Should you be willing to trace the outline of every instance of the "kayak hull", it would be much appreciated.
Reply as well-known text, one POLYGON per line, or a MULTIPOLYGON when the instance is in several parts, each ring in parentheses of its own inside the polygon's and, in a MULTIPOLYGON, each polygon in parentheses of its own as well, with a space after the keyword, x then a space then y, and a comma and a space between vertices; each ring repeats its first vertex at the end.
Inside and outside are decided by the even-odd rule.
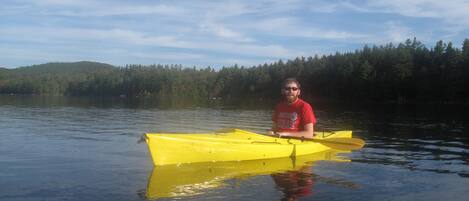
MULTIPOLYGON (((289 157, 293 157, 312 154, 325 151, 331 148, 321 143, 308 141, 304 141, 293 139, 285 139, 267 136, 254 133, 238 129, 233 129, 206 134, 194 134, 154 133, 146 133, 145 137, 153 162, 155 166, 186 163, 213 162, 240 161, 278 158, 289 157)), ((316 133, 316 138, 320 139, 335 138, 351 138, 353 132, 349 131, 339 131, 331 133, 325 132, 316 133)))

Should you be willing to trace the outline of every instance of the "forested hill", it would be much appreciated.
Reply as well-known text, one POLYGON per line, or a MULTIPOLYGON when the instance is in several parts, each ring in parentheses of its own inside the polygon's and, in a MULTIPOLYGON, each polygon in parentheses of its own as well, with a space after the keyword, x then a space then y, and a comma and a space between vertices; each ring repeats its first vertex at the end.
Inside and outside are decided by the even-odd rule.
POLYGON ((0 69, 0 93, 11 94, 41 94, 143 97, 148 97, 165 100, 203 101, 211 99, 236 100, 274 100, 279 98, 281 81, 287 77, 296 77, 302 82, 302 94, 304 98, 350 101, 370 101, 381 102, 386 101, 409 102, 469 102, 469 39, 465 40, 460 49, 451 43, 438 42, 430 49, 414 39, 397 44, 389 44, 382 46, 367 46, 353 52, 311 57, 301 57, 291 60, 246 67, 236 65, 215 70, 209 67, 203 69, 185 68, 180 65, 128 65, 124 67, 116 67, 106 64, 91 62, 61 63, 51 63, 13 69, 0 69))
POLYGON ((43 64, 23 67, 12 69, 12 72, 15 74, 27 75, 36 74, 46 74, 50 73, 59 74, 82 73, 86 73, 100 71, 113 70, 114 66, 108 64, 86 61, 82 61, 78 62, 66 63, 60 62, 43 64))
POLYGON ((101 76, 116 70, 114 66, 108 64, 85 61, 80 62, 64 63, 65 62, 50 63, 23 67, 12 69, 0 69, 0 93, 15 94, 41 94, 62 95, 66 95, 70 84, 82 80, 88 79, 94 76, 102 75, 101 76))

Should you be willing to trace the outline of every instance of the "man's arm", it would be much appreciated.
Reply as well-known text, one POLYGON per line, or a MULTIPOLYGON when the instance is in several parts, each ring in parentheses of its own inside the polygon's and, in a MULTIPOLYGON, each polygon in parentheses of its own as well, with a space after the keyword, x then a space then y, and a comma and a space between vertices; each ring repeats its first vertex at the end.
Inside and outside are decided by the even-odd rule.
POLYGON ((277 126, 275 121, 272 122, 272 127, 270 131, 269 130, 268 135, 275 135, 276 129, 277 131, 277 126))
POLYGON ((275 131, 277 130, 277 126, 276 122, 272 122, 272 129, 270 130, 275 131))
POLYGON ((288 137, 309 138, 313 138, 314 134, 314 125, 313 123, 309 123, 305 125, 304 124, 304 129, 303 131, 295 132, 277 132, 276 134, 280 136, 281 137, 286 136, 284 137, 288 137))

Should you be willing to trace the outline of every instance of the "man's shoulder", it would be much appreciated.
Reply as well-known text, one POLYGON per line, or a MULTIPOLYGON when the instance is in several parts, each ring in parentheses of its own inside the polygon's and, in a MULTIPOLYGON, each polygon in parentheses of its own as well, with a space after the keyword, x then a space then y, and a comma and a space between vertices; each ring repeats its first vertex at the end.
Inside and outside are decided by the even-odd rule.
POLYGON ((299 99, 298 101, 298 105, 302 107, 311 107, 311 104, 310 104, 302 99, 299 99))
POLYGON ((283 101, 281 101, 277 103, 275 107, 277 108, 280 107, 285 104, 283 101))
POLYGON ((310 104, 302 99, 298 98, 294 104, 290 105, 284 101, 278 102, 276 106, 277 110, 279 108, 312 108, 310 104))
POLYGON ((310 110, 312 111, 313 109, 311 105, 312 104, 310 104, 307 102, 301 99, 300 98, 298 106, 296 107, 302 111, 310 110))

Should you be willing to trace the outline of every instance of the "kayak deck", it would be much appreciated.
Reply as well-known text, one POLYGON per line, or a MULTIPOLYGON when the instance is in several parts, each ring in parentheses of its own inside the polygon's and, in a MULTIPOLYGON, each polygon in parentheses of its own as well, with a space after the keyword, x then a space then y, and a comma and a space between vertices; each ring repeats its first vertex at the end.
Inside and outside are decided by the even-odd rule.
MULTIPOLYGON (((288 157, 294 157, 302 155, 307 155, 328 150, 331 148, 322 143, 292 139, 286 139, 262 135, 247 131, 238 129, 231 129, 229 130, 224 130, 213 133, 199 134, 195 134, 181 133, 177 134, 173 133, 146 133, 145 137, 153 162, 155 166, 162 165, 187 163, 210 162, 235 161, 266 159, 288 157)), ((335 132, 317 132, 314 139, 345 138, 352 138, 352 131, 339 131, 335 132)))

